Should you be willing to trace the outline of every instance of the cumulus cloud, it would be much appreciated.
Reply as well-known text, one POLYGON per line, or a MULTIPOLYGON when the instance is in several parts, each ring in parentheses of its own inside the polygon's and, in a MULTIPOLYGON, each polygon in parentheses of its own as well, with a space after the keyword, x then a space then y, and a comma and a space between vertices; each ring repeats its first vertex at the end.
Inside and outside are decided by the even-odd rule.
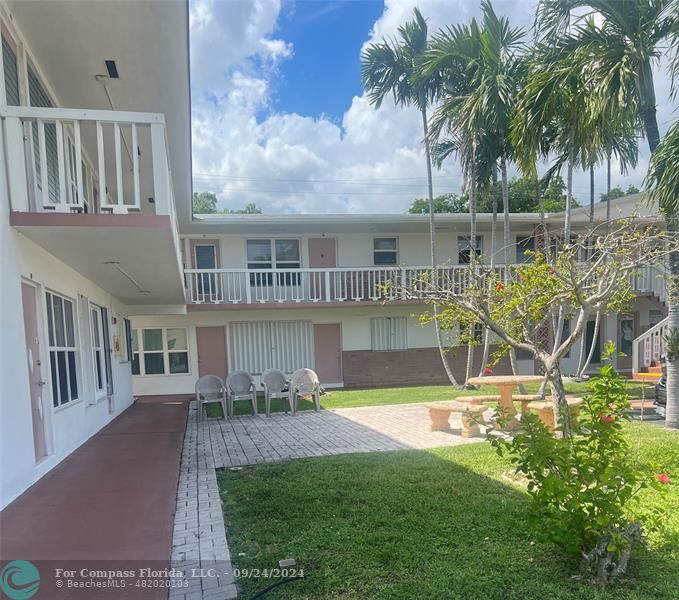
MULTIPOLYGON (((323 115, 313 116, 275 112, 271 99, 279 76, 277 65, 295 55, 291 43, 276 36, 276 26, 281 10, 280 0, 193 0, 191 7, 194 189, 217 191, 222 207, 237 208, 254 201, 266 212, 343 212, 360 213, 405 211, 413 198, 426 195, 421 118, 415 110, 398 108, 388 101, 377 112, 363 96, 355 97, 339 122, 323 115)), ((394 34, 398 26, 410 17, 416 4, 428 18, 431 31, 448 24, 464 22, 480 13, 478 0, 385 0, 384 12, 366 35, 365 44, 394 34)), ((535 4, 522 0, 497 0, 494 4, 497 12, 510 15, 514 25, 531 26, 535 4)), ((435 193, 461 190, 461 180, 458 166, 450 161, 436 174, 435 193)), ((661 125, 670 123, 671 115, 666 100, 667 84, 663 71, 657 76, 661 125)), ((613 184, 641 183, 646 161, 626 177, 615 174, 613 184)), ((589 192, 588 175, 576 176, 575 195, 585 202, 589 192)), ((597 194, 604 190, 603 175, 597 183, 597 194)), ((643 159, 647 156, 643 140, 640 144, 643 159)), ((346 60, 358 60, 358 56, 348 56, 346 60)))

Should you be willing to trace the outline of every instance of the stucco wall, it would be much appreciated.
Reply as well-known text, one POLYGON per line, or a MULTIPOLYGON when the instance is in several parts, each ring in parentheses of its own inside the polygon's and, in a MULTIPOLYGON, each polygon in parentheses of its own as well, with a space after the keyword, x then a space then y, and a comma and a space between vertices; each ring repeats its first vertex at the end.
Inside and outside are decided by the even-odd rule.
POLYGON ((47 443, 49 455, 36 466, 34 454, 31 411, 21 295, 22 278, 38 285, 39 313, 39 327, 45 339, 41 340, 41 348, 43 369, 42 378, 49 383, 49 363, 46 333, 45 290, 51 290, 72 299, 78 312, 78 295, 84 296, 94 303, 107 308, 111 317, 117 319, 117 324, 111 324, 111 335, 122 333, 123 323, 122 319, 127 313, 126 307, 88 280, 20 234, 9 227, 5 199, 2 197, 2 220, 0 224, 2 263, 2 334, 0 361, 0 470, 2 474, 0 504, 4 506, 126 408, 133 402, 130 363, 120 361, 112 354, 113 414, 109 414, 109 404, 106 398, 96 401, 93 390, 86 387, 86 380, 91 380, 92 360, 90 353, 82 351, 89 331, 80 331, 77 316, 75 320, 78 338, 78 365, 79 401, 57 409, 53 409, 50 384, 44 386, 43 405, 47 443))

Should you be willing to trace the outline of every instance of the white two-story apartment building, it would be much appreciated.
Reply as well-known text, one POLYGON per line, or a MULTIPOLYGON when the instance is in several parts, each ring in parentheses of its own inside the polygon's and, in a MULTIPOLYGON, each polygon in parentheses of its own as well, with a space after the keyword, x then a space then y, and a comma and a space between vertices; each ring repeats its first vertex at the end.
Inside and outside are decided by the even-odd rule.
MULTIPOLYGON (((428 309, 422 302, 402 301, 396 291, 385 294, 385 282, 398 286, 419 280, 430 270, 428 215, 199 215, 181 231, 188 311, 182 315, 152 315, 134 318, 134 391, 140 395, 192 393, 197 376, 212 373, 224 377, 233 370, 246 370, 256 377, 270 367, 290 373, 303 366, 314 368, 325 386, 363 387, 447 382, 432 325, 422 326, 419 316, 428 309), (161 364, 158 346, 144 344, 153 339, 171 340, 178 327, 187 343, 180 370, 172 364, 172 347, 164 346, 165 364, 161 364)), ((639 296, 629 313, 607 316, 599 329, 591 369, 599 367, 602 343, 613 339, 627 356, 619 359, 621 371, 632 370, 632 339, 664 318, 664 281, 651 269, 634 279, 639 296)), ((470 254, 468 215, 464 214, 436 215, 438 281, 447 288, 462 292, 470 254)), ((513 214, 511 220, 509 263, 530 260, 540 216, 532 214, 513 214)), ((491 214, 478 215, 476 248, 486 263, 494 246, 496 267, 501 270, 505 259, 502 222, 498 223, 495 244, 491 238, 491 214)), ((454 346, 458 331, 445 334, 452 347, 446 355, 456 377, 463 381, 467 357, 467 346, 454 346)), ((624 216, 638 210, 652 215, 653 209, 640 204, 638 196, 614 202, 614 215, 624 216)), ((588 211, 583 208, 573 212, 574 229, 588 227, 588 211)), ((574 373, 578 368, 579 347, 564 360, 565 373, 574 373)), ((518 367, 522 373, 534 373, 533 358, 518 354, 518 367)), ((562 213, 548 216, 548 226, 556 236, 563 225, 562 213)), ((587 350, 594 336, 594 316, 587 326, 587 350)), ((475 353, 474 373, 482 371, 480 347, 475 353)), ((495 372, 509 372, 507 359, 494 367, 495 372)), ((596 219, 605 218, 605 206, 597 207, 596 219)))
POLYGON ((131 314, 148 305, 171 305, 173 310, 185 310, 185 303, 178 218, 190 219, 191 186, 188 27, 187 2, 109 2, 15 1, 0 2, 0 255, 1 259, 0 428, 0 507, 4 506, 133 402, 129 333, 131 314))
MULTIPOLYGON (((185 0, 72 2, 64 0, 0 1, 0 319, 0 508, 4 507, 141 396, 190 396, 200 375, 246 370, 256 377, 271 366, 289 373, 302 366, 316 369, 324 386, 356 387, 447 382, 431 325, 420 325, 424 304, 384 296, 384 284, 413 282, 429 269, 428 218, 424 215, 192 215, 188 4, 185 0)), ((598 339, 614 339, 624 351, 632 340, 665 316, 663 282, 649 271, 634 282, 639 296, 628 314, 607 315, 598 339)), ((470 255, 468 215, 437 215, 438 279, 455 290, 463 290, 465 265, 470 255)), ((509 262, 525 261, 538 220, 535 214, 512 215, 509 262)), ((479 215, 476 248, 487 261, 491 247, 491 215, 479 215)), ((463 379, 467 348, 453 347, 447 355, 456 377, 463 379)), ((497 268, 504 263, 501 223, 495 241, 497 268)), ((638 198, 617 200, 615 210, 630 213, 638 198)), ((534 372, 531 357, 517 356, 521 372, 534 372)), ((574 213, 575 228, 583 226, 588 216, 581 210, 574 213)), ((558 231, 564 215, 549 215, 549 225, 558 231)), ((573 371, 578 358, 571 355, 563 370, 573 371)), ((481 349, 476 351, 475 372, 481 370, 481 349)), ((452 345, 458 332, 445 333, 452 345)), ((509 370, 505 359, 495 371, 509 370)))

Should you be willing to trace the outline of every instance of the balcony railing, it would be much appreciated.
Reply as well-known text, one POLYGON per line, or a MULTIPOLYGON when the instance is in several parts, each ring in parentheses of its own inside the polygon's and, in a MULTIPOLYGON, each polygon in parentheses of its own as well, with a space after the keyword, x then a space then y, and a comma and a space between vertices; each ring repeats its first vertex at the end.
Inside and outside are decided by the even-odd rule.
POLYGON ((12 211, 21 212, 62 212, 127 214, 133 212, 154 213, 158 215, 169 215, 174 225, 175 217, 164 118, 163 114, 110 111, 5 106, 0 108, 0 116, 4 122, 6 162, 12 211))
MULTIPOLYGON (((413 289, 416 298, 418 288, 427 289, 431 276, 431 267, 353 267, 349 268, 301 269, 278 270, 274 269, 185 269, 189 301, 198 304, 227 304, 238 305, 280 303, 317 303, 372 302, 402 299, 401 292, 404 288, 413 289)), ((462 294, 469 282, 469 268, 465 265, 437 268, 438 286, 462 294)), ((503 276, 504 268, 497 267, 498 276, 503 276)))
MULTIPOLYGON (((412 267, 367 267, 284 269, 185 269, 185 280, 189 302, 197 304, 252 305, 264 304, 305 303, 347 303, 404 300, 403 289, 409 289, 408 300, 416 300, 430 287, 431 267, 416 266, 412 267)), ((470 270, 468 265, 437 267, 436 274, 439 289, 459 294, 466 290, 470 282, 470 270)), ((632 277, 632 289, 638 293, 650 293, 665 301, 665 278, 662 271, 650 266, 644 268, 632 277)), ((504 281, 507 272, 504 266, 495 266, 495 276, 504 281)))

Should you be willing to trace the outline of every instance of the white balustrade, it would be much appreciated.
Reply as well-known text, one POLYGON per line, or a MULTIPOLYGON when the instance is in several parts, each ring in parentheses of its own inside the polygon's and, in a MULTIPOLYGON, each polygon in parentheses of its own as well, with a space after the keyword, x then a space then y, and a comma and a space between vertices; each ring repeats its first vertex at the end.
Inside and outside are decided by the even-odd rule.
POLYGON ((4 121, 5 151, 7 158, 11 209, 18 212, 79 212, 124 214, 150 209, 142 206, 142 199, 153 198, 156 214, 173 215, 172 192, 164 118, 162 114, 112 111, 3 106, 0 110, 0 118, 4 121))

